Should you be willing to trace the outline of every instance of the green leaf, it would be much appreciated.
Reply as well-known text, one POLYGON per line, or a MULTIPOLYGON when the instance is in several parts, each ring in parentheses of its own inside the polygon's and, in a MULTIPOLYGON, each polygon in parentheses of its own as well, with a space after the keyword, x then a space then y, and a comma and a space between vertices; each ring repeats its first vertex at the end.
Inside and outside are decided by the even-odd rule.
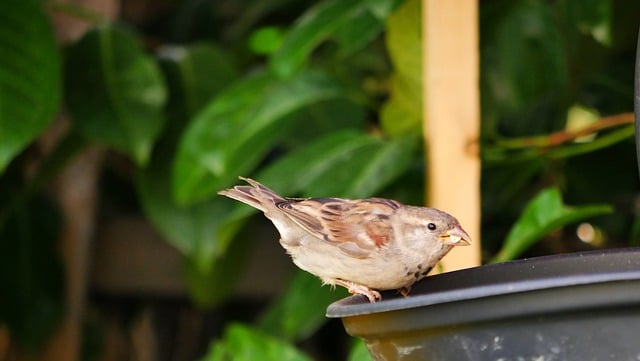
POLYGON ((413 152, 417 143, 414 138, 399 138, 393 141, 384 141, 377 139, 375 143, 363 145, 352 150, 335 159, 334 163, 327 170, 311 181, 305 189, 305 196, 335 196, 347 198, 364 198, 373 196, 407 170, 412 159, 413 152))
POLYGON ((178 205, 171 196, 170 171, 169 157, 162 154, 155 154, 151 166, 139 172, 137 178, 137 189, 145 215, 162 234, 166 240, 180 251, 185 257, 185 271, 187 287, 194 302, 201 307, 212 307, 225 299, 232 290, 247 258, 248 239, 240 239, 230 242, 242 223, 231 214, 232 203, 218 200, 183 206, 178 205))
POLYGON ((369 197, 374 195, 388 185, 406 171, 410 164, 413 158, 414 152, 418 144, 418 139, 413 137, 404 137, 385 142, 371 152, 363 152, 364 159, 354 159, 352 168, 348 166, 343 166, 344 169, 351 168, 352 172, 352 176, 345 180, 345 186, 342 191, 344 195, 353 198, 362 198, 369 197))
POLYGON ((226 328, 224 338, 213 343, 205 357, 200 361, 252 361, 256 360, 267 361, 311 361, 311 359, 299 351, 292 345, 269 336, 253 328, 241 324, 233 323, 226 328))
POLYGON ((52 120, 59 106, 60 94, 60 58, 52 29, 39 1, 31 0, 8 0, 0 2, 0 21, 3 25, 0 31, 0 90, 0 173, 2 173, 9 162, 42 132, 52 120))
POLYGON ((7 325, 10 331, 12 341, 26 350, 33 352, 40 350, 58 326, 64 312, 63 297, 64 288, 63 267, 57 249, 56 241, 59 236, 60 217, 56 209, 42 198, 32 200, 29 204, 21 204, 13 209, 8 218, 0 227, 0 288, 2 292, 0 299, 0 325, 7 325))
POLYGON ((165 74, 170 92, 167 107, 172 121, 184 123, 204 107, 213 97, 230 84, 232 80, 236 78, 238 72, 230 56, 222 50, 210 44, 202 43, 186 47, 176 46, 165 46, 159 50, 160 65, 165 74))
POLYGON ((354 99, 346 98, 337 98, 310 105, 293 114, 293 121, 292 132, 295 136, 287 137, 281 145, 287 149, 296 149, 302 147, 315 140, 331 133, 338 132, 349 129, 354 130, 366 130, 370 123, 370 109, 367 109, 363 103, 357 103, 354 99))
MULTIPOLYGON (((509 0, 492 4, 486 9, 495 8, 503 14, 498 18, 494 13, 485 10, 481 19, 481 30, 483 49, 481 62, 483 86, 483 107, 506 117, 499 125, 502 134, 517 135, 538 134, 560 129, 564 126, 565 117, 564 108, 561 102, 566 98, 569 85, 568 54, 551 6, 548 2, 541 0, 519 0, 514 2, 509 0)), ((489 134, 495 133, 496 129, 488 129, 489 134)))
MULTIPOLYGON (((343 130, 319 138, 313 141, 306 146, 291 152, 279 159, 260 171, 254 178, 281 194, 287 196, 298 195, 308 188, 310 184, 341 162, 356 150, 370 145, 377 144, 379 140, 369 135, 352 130, 343 130), (297 176, 282 176, 294 174, 297 176)), ((237 203, 233 215, 233 219, 240 219, 256 212, 254 208, 237 203)))
POLYGON ((542 190, 534 199, 533 198, 525 208, 522 214, 511 229, 506 239, 502 248, 492 262, 501 262, 514 259, 516 258, 543 237, 552 232, 566 225, 574 223, 594 216, 606 214, 612 212, 612 208, 607 205, 592 205, 576 207, 570 207, 563 204, 560 192, 557 188, 553 187, 542 190))
POLYGON ((276 52, 281 45, 284 39, 284 32, 280 27, 271 26, 267 27, 263 27, 252 33, 249 39, 249 47, 254 54, 270 55, 276 52))
POLYGON ((306 146, 288 154, 258 173, 257 179, 277 191, 281 191, 288 195, 293 195, 302 191, 309 196, 336 196, 362 198, 374 195, 405 171, 408 167, 417 143, 414 137, 399 138, 391 141, 383 141, 370 135, 349 130, 332 133, 314 141, 306 146), (294 178, 283 176, 283 174, 295 174, 294 178))
POLYGON ((296 23, 285 38, 283 44, 271 59, 271 68, 281 77, 289 77, 301 69, 314 49, 325 40, 334 38, 340 42, 344 54, 352 53, 360 49, 369 42, 382 30, 384 18, 399 2, 395 0, 378 0, 374 1, 366 0, 324 0, 308 10, 296 23))
POLYGON ((340 55, 344 57, 359 51, 376 38, 385 28, 385 20, 403 0, 368 0, 361 1, 350 11, 351 15, 333 34, 340 47, 340 55))
POLYGON ((118 26, 101 26, 90 31, 70 49, 66 64, 66 78, 67 104, 75 125, 88 137, 131 155, 138 165, 145 165, 148 161, 154 141, 161 131, 165 122, 163 110, 166 98, 166 88, 159 69, 152 59, 144 53, 134 34, 118 26))
POLYGON ((259 327, 263 332, 293 341, 305 338, 317 330, 320 326, 326 322, 325 312, 329 304, 349 295, 344 288, 339 287, 334 290, 326 286, 322 286, 320 279, 304 271, 298 271, 293 280, 288 286, 284 294, 273 302, 259 321, 259 327))
POLYGON ((333 79, 322 73, 314 72, 305 72, 287 80, 274 79, 269 73, 261 73, 245 79, 218 97, 202 111, 196 117, 186 130, 181 140, 173 168, 174 193, 179 203, 188 203, 207 198, 219 190, 226 187, 235 181, 239 175, 248 174, 264 157, 269 150, 289 133, 290 121, 289 114, 315 103, 344 95, 341 87, 333 79))
POLYGON ((408 0, 387 19, 386 34, 386 43, 394 69, 394 73, 390 80, 390 98, 383 106, 381 121, 384 131, 392 136, 421 133, 422 124, 422 51, 421 16, 421 0, 408 0))
POLYGON ((364 342, 360 339, 356 339, 353 343, 352 347, 349 353, 348 361, 372 361, 372 357, 367 348, 364 342))
POLYGON ((233 222, 225 220, 218 227, 218 237, 217 244, 228 243, 224 253, 209 253, 199 250, 191 254, 185 259, 185 268, 186 284, 192 301, 200 308, 212 308, 227 300, 232 293, 238 281, 246 269, 249 254, 248 250, 253 248, 252 237, 238 237, 230 243, 232 236, 236 234, 238 228, 244 224, 243 220, 233 222))
MULTIPOLYGON (((391 97, 382 106, 380 113, 381 128, 383 129, 384 133, 391 137, 396 137, 411 134, 415 134, 422 131, 422 124, 421 117, 417 117, 413 114, 403 105, 398 96, 394 96, 392 91, 391 97)), ((393 79, 391 85, 394 86, 393 79)))
POLYGON ((589 35, 598 42, 603 45, 611 45, 612 37, 612 32, 611 25, 613 14, 613 2, 610 0, 588 0, 578 1, 564 0, 558 2, 557 6, 562 7, 569 17, 569 19, 572 23, 581 33, 589 35))
POLYGON ((169 171, 154 165, 139 173, 137 187, 144 211, 155 227, 159 229, 168 241, 182 253, 186 255, 199 251, 209 253, 216 253, 225 251, 226 244, 219 244, 218 231, 221 222, 230 210, 229 202, 211 201, 203 202, 189 206, 177 205, 171 196, 169 171))
POLYGON ((307 145, 288 154, 259 172, 256 178, 276 191, 283 192, 288 195, 294 195, 304 190, 313 181, 332 169, 338 163, 360 148, 378 144, 379 140, 369 135, 352 130, 346 130, 333 133, 313 141, 307 145), (285 175, 291 174, 297 174, 293 177, 285 175))
POLYGON ((354 1, 327 0, 319 3, 307 11, 296 23, 285 38, 282 46, 274 55, 271 59, 271 66, 277 74, 283 77, 287 77, 297 72, 301 67, 314 48, 333 34, 336 30, 340 28, 349 17, 349 10, 353 7, 354 1))

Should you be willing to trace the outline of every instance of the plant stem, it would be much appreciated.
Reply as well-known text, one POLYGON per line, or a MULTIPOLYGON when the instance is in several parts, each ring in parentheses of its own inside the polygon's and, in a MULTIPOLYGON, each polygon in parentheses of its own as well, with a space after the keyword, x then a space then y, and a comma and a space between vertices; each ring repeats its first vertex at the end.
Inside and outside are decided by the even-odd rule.
POLYGON ((563 130, 546 135, 516 138, 498 141, 497 146, 509 149, 530 148, 534 147, 541 148, 547 148, 561 145, 573 141, 578 138, 605 130, 611 128, 626 124, 634 124, 634 117, 633 113, 624 113, 602 118, 598 121, 575 131, 569 131, 563 130))
POLYGON ((625 113, 603 118, 599 121, 576 131, 560 131, 547 135, 517 138, 498 141, 494 146, 484 147, 482 154, 483 160, 488 165, 505 164, 512 164, 530 160, 536 157, 544 156, 553 159, 560 159, 590 152, 607 147, 634 136, 634 126, 629 124, 634 124, 634 117, 632 113, 625 113), (578 138, 616 127, 621 127, 589 142, 579 143, 570 143, 578 138))

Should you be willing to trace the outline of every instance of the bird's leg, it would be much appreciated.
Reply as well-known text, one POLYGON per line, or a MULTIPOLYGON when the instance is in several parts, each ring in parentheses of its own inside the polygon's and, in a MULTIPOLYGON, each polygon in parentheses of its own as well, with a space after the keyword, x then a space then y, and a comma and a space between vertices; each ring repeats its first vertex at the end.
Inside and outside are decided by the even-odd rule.
POLYGON ((408 297, 409 295, 410 289, 411 291, 411 286, 406 286, 396 290, 404 297, 408 297))
POLYGON ((376 301, 381 299, 381 294, 377 291, 369 288, 363 285, 358 284, 340 279, 336 279, 335 284, 345 287, 349 293, 354 294, 360 294, 366 296, 371 303, 375 303, 376 301))

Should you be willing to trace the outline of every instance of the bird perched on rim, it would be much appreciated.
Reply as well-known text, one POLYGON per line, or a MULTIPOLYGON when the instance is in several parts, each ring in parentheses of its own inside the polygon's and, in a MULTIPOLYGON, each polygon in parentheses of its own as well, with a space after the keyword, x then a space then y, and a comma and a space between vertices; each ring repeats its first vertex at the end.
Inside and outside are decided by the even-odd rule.
POLYGON ((412 285, 426 276, 433 266, 455 246, 470 244, 470 237, 462 228, 456 218, 438 209, 405 205, 394 200, 377 198, 355 200, 336 198, 284 198, 255 180, 239 177, 249 184, 223 190, 217 193, 247 204, 263 212, 272 222, 280 233, 280 243, 299 268, 317 276, 326 284, 344 286, 350 293, 365 295, 371 303, 381 299, 380 290, 398 290, 403 296, 407 296, 412 285))

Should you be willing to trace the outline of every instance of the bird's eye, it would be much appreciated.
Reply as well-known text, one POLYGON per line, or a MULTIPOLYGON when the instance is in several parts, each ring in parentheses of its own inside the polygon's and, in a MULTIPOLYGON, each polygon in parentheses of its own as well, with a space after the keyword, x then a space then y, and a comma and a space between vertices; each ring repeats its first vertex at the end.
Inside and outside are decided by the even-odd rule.
POLYGON ((436 225, 433 223, 428 223, 427 228, 430 230, 434 230, 436 229, 436 225))

